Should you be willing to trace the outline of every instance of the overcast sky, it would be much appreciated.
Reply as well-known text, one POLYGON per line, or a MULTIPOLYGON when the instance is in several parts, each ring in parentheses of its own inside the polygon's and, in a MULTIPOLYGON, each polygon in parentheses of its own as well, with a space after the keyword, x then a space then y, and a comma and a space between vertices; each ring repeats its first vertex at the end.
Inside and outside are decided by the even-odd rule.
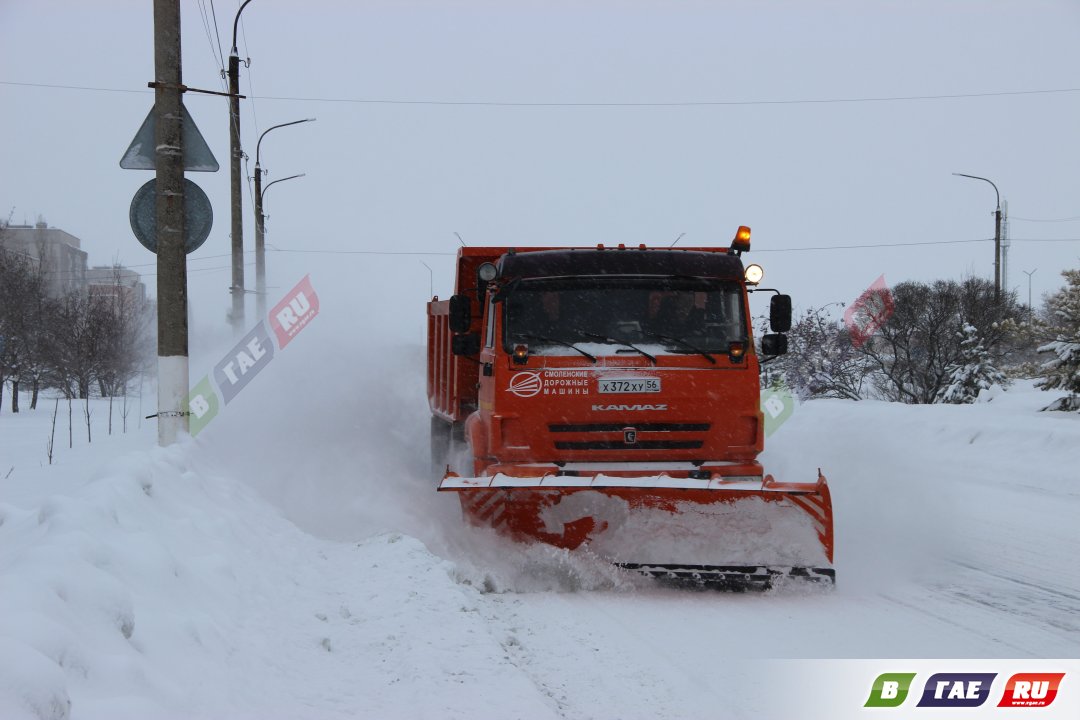
MULTIPOLYGON (((766 284, 790 291, 799 307, 851 300, 882 273, 888 282, 992 275, 994 189, 986 183, 952 176, 953 171, 984 176, 996 182, 1012 218, 1008 284, 1027 300, 1027 270, 1034 270, 1034 296, 1061 286, 1060 270, 1080 266, 1080 221, 1047 222, 1080 216, 1080 91, 1080 50, 1080 3, 1075 0, 607 2, 385 2, 253 0, 243 12, 238 51, 252 63, 241 70, 243 143, 253 169, 257 134, 275 124, 312 116, 318 122, 277 130, 261 144, 267 182, 301 172, 306 175, 267 192, 268 240, 277 250, 455 252, 458 232, 469 245, 669 244, 682 232, 681 246, 727 244, 741 223, 753 227, 753 260, 765 266, 766 284), (948 244, 825 251, 804 248, 916 242, 948 244)), ((152 105, 153 17, 148 0, 0 0, 0 210, 15 223, 46 221, 81 238, 93 265, 118 260, 152 274, 153 257, 137 243, 127 221, 131 197, 153 173, 120 169, 117 163, 152 105)), ((284 290, 309 271, 318 287, 349 298, 349 287, 372 282, 401 295, 401 305, 418 308, 430 290, 446 296, 452 284, 450 256, 382 256, 281 252, 268 255, 271 284, 284 290)), ((190 258, 193 303, 209 322, 221 322, 228 304, 229 194, 227 100, 188 93, 186 104, 223 169, 187 175, 210 195, 216 216, 210 239, 190 258)), ((237 0, 183 0, 183 80, 192 87, 221 90, 219 46, 227 57, 237 0)), ((245 244, 253 248, 252 196, 245 191, 245 244)))

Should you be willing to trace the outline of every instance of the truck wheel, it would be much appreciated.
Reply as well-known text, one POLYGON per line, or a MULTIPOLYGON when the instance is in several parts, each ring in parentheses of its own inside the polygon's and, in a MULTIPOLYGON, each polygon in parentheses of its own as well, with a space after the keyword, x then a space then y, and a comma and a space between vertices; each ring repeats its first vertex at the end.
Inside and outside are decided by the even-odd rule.
POLYGON ((431 417, 430 452, 431 475, 438 481, 443 480, 451 455, 451 445, 452 425, 438 417, 431 417))

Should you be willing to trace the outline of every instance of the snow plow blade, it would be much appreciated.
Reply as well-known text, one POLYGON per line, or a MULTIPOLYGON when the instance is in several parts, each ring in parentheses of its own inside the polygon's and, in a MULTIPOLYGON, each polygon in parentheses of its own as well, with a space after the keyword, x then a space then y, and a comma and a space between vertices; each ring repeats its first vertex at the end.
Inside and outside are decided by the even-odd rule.
POLYGON ((473 525, 491 527, 519 542, 540 542, 570 550, 583 547, 621 567, 651 577, 665 584, 737 590, 767 589, 780 582, 799 581, 834 584, 832 506, 827 482, 819 470, 816 482, 784 483, 762 474, 717 474, 734 469, 728 464, 714 467, 676 463, 664 468, 650 468, 650 474, 613 474, 640 471, 626 463, 614 470, 533 465, 500 467, 488 477, 463 477, 448 472, 438 490, 458 492, 465 518, 473 525))

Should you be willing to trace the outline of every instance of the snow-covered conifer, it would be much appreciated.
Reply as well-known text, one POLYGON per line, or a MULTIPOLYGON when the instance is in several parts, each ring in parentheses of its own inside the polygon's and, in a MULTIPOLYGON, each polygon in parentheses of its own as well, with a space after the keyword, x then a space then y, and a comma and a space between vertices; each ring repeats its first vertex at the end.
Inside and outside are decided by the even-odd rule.
POLYGON ((1071 394, 1046 409, 1062 409, 1073 410, 1080 409, 1080 270, 1066 270, 1061 273, 1066 278, 1067 286, 1049 297, 1046 304, 1052 340, 1039 347, 1039 353, 1052 353, 1052 358, 1041 367, 1042 378, 1037 386, 1045 390, 1065 390, 1071 394))
POLYGON ((1007 386, 1009 381, 1002 371, 997 368, 978 336, 977 328, 966 322, 958 334, 962 337, 958 359, 945 368, 950 379, 939 395, 939 401, 954 404, 969 404, 975 402, 981 390, 990 388, 995 385, 1007 386))

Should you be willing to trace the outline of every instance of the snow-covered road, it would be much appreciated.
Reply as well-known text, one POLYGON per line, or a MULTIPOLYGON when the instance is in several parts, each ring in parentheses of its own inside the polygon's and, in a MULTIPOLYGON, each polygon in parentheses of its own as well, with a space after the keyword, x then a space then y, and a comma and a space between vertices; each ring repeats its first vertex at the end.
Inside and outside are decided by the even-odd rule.
MULTIPOLYGON (((0 716, 90 718, 159 717, 380 718, 623 718, 770 717, 760 700, 774 690, 774 661, 786 658, 1051 658, 1080 656, 1080 543, 1080 416, 1037 412, 1050 398, 1026 383, 979 405, 917 407, 819 400, 802 405, 774 437, 763 462, 780 479, 824 470, 832 486, 836 522, 838 586, 831 593, 799 588, 759 595, 661 589, 585 557, 538 548, 519 548, 462 524, 455 497, 437 493, 426 473, 426 417, 421 388, 380 382, 380 366, 419 376, 420 349, 404 346, 383 359, 359 358, 371 371, 346 393, 326 382, 292 390, 282 393, 250 392, 195 441, 167 450, 124 450, 152 444, 152 434, 97 439, 94 446, 61 451, 56 467, 42 467, 37 435, 49 418, 0 416, 4 437, 28 440, 4 445, 4 463, 16 468, 0 490, 0 716)), ((290 349, 272 369, 285 377, 312 359, 290 349)))

